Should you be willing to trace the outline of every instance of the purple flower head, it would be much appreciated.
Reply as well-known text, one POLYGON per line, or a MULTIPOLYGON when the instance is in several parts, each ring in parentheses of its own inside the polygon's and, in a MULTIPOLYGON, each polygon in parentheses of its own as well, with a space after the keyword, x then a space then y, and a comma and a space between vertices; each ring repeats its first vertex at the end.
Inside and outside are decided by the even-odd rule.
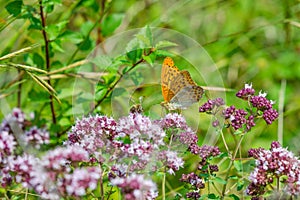
POLYGON ((119 177, 116 178, 111 180, 112 185, 114 185, 120 188, 122 193, 125 200, 142 199, 147 199, 151 200, 156 198, 158 195, 156 185, 152 180, 148 180, 142 175, 133 174, 129 176, 121 178, 119 177))
POLYGON ((248 113, 242 109, 236 109, 234 108, 236 107, 232 106, 223 111, 223 113, 225 117, 225 119, 230 119, 231 126, 236 130, 242 127, 245 123, 246 125, 247 119, 245 118, 248 113))
POLYGON ((184 162, 182 158, 178 157, 177 153, 176 152, 167 150, 168 151, 163 151, 159 153, 158 157, 159 161, 160 159, 168 169, 168 173, 174 175, 175 173, 176 170, 177 172, 180 168, 184 168, 183 167, 184 162))
MULTIPOLYGON (((68 145, 80 146, 91 154, 96 154, 102 150, 108 153, 112 148, 112 142, 116 134, 116 127, 117 125, 114 119, 104 116, 97 115, 93 116, 85 117, 81 119, 77 119, 76 123, 72 128, 71 132, 68 133, 68 141, 65 143, 68 145)), ((96 156, 99 162, 104 159, 101 155, 96 156)))
POLYGON ((47 152, 47 154, 43 156, 42 161, 43 165, 47 170, 60 171, 68 171, 70 167, 68 163, 87 162, 89 161, 89 157, 87 151, 86 151, 82 148, 79 146, 68 146, 66 147, 60 147, 53 150, 47 152))
POLYGON ((231 117, 235 112, 236 109, 235 106, 234 107, 233 105, 223 110, 223 114, 226 120, 227 119, 231 118, 231 117))
POLYGON ((245 87, 236 93, 236 95, 237 97, 242 99, 247 100, 252 96, 254 95, 255 91, 252 87, 252 83, 250 84, 245 84, 245 87))
POLYGON ((269 109, 273 108, 272 107, 272 104, 273 102, 269 100, 265 97, 266 95, 266 93, 261 93, 257 96, 252 96, 250 100, 250 104, 251 103, 253 107, 255 107, 259 110, 263 111, 269 109))
POLYGON ((194 191, 190 192, 189 191, 186 195, 187 198, 194 199, 198 199, 202 196, 198 193, 200 192, 194 191))
POLYGON ((252 127, 254 127, 256 125, 254 121, 254 116, 253 115, 249 115, 248 119, 246 121, 246 128, 248 132, 252 127))
POLYGON ((86 195, 87 191, 90 191, 96 189, 99 180, 101 176, 101 172, 100 168, 96 167, 90 167, 86 168, 81 168, 83 169, 76 168, 73 172, 72 174, 66 174, 64 178, 64 184, 62 185, 65 189, 68 195, 77 196, 77 197, 81 196, 86 195))
POLYGON ((0 167, 1 165, 1 164, 5 164, 6 162, 7 157, 13 154, 13 152, 15 149, 17 143, 16 142, 14 136, 7 131, 1 131, 0 129, 0 167))
POLYGON ((186 121, 183 116, 177 113, 168 113, 164 118, 160 120, 161 127, 164 129, 173 128, 178 128, 184 130, 186 130, 188 127, 186 123, 186 121))
POLYGON ((49 132, 44 129, 40 129, 35 126, 31 127, 30 130, 26 131, 25 132, 25 140, 27 144, 31 143, 32 144, 37 148, 39 149, 41 144, 48 144, 49 142, 49 132))
POLYGON ((165 133, 161 127, 157 124, 153 123, 149 118, 144 116, 140 114, 130 114, 129 116, 121 118, 118 123, 117 130, 117 134, 113 142, 116 146, 120 148, 122 155, 128 157, 135 157, 142 161, 149 161, 154 150, 159 148, 159 146, 164 145, 163 139, 165 135, 165 133))
POLYGON ((273 183, 273 179, 283 177, 285 178, 281 181, 286 184, 285 190, 288 194, 293 195, 300 195, 300 162, 297 157, 295 157, 293 153, 284 148, 277 142, 273 142, 270 151, 262 148, 257 149, 253 149, 249 151, 249 155, 256 159, 256 167, 250 175, 249 179, 251 182, 247 189, 247 194, 254 196, 263 194, 258 188, 264 189, 262 190, 265 191, 268 185, 273 183))
POLYGON ((0 125, 0 130, 4 131, 8 131, 8 132, 12 133, 11 126, 10 128, 10 123, 15 123, 22 129, 24 129, 25 125, 25 116, 23 112, 18 108, 14 108, 11 114, 7 115, 3 121, 2 122, 1 127, 0 125))
POLYGON ((188 145, 197 144, 198 140, 198 136, 190 129, 189 131, 180 133, 179 138, 180 142, 183 144, 188 145))
POLYGON ((202 158, 202 160, 206 160, 208 157, 212 156, 214 157, 220 154, 220 151, 218 147, 217 146, 213 146, 203 145, 204 146, 200 147, 199 151, 198 155, 199 153, 200 158, 202 158))
POLYGON ((272 122, 276 120, 278 117, 278 112, 274 109, 271 108, 266 110, 263 112, 263 118, 266 122, 268 124, 272 124, 272 122))
POLYGON ((188 174, 182 174, 182 176, 180 180, 181 182, 185 182, 190 184, 190 185, 194 186, 194 189, 203 189, 205 186, 204 180, 199 177, 198 175, 193 172, 192 172, 188 174))
POLYGON ((217 108, 221 106, 225 105, 225 103, 223 99, 221 98, 215 98, 217 99, 209 100, 201 106, 200 105, 199 112, 203 112, 212 113, 216 112, 217 108))

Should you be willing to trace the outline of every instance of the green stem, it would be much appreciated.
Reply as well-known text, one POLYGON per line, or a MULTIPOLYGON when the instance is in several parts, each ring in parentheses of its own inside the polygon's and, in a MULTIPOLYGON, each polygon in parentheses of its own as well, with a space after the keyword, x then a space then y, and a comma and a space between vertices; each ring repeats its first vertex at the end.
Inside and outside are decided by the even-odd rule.
POLYGON ((233 165, 238 151, 240 147, 240 146, 245 134, 243 132, 243 135, 242 133, 239 141, 235 149, 229 165, 225 178, 226 183, 223 187, 221 197, 221 199, 224 199, 224 197, 226 189, 228 183, 229 173, 230 175, 230 170, 233 165))
POLYGON ((165 190, 166 176, 166 170, 163 175, 162 184, 162 200, 165 200, 165 190))

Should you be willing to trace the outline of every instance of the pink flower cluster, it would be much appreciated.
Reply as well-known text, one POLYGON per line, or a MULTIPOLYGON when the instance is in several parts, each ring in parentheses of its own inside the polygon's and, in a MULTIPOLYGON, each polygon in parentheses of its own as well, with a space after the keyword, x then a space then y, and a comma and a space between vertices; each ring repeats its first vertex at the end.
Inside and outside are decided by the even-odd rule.
POLYGON ((255 126, 255 119, 263 118, 267 124, 272 124, 278 117, 278 113, 273 107, 274 101, 266 99, 266 93, 259 92, 259 95, 256 96, 254 95, 255 91, 252 87, 252 85, 245 84, 245 88, 242 89, 236 93, 237 97, 242 99, 248 101, 249 108, 245 109, 238 109, 233 105, 230 106, 224 109, 223 107, 225 103, 224 103, 223 99, 219 98, 213 99, 214 100, 209 100, 205 103, 199 108, 199 112, 204 112, 212 115, 216 118, 212 123, 213 127, 218 127, 221 125, 219 120, 217 116, 220 111, 223 116, 228 123, 228 124, 232 126, 234 130, 239 130, 237 129, 243 130, 247 132, 251 130, 251 128, 255 126))
POLYGON ((158 195, 156 185, 153 181, 145 179, 146 178, 142 175, 132 174, 124 178, 118 178, 120 177, 111 180, 111 184, 118 186, 121 190, 124 196, 124 200, 150 200, 155 199, 158 195))
POLYGON ((276 181, 280 181, 285 186, 280 186, 283 188, 283 192, 287 192, 288 194, 296 196, 300 195, 300 160, 291 152, 284 148, 277 142, 272 142, 270 150, 262 149, 264 148, 253 149, 249 150, 249 156, 250 156, 256 159, 256 166, 253 172, 251 173, 249 178, 251 182, 247 189, 246 193, 256 198, 266 193, 268 186, 272 185, 276 181))

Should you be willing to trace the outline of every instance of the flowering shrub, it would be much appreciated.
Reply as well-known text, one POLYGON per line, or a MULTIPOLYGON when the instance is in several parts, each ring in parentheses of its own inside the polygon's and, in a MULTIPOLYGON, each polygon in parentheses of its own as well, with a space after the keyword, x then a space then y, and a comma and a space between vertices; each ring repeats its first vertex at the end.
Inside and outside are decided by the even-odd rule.
MULTIPOLYGON (((278 113, 273 107, 274 102, 266 98, 266 94, 260 92, 256 97, 254 90, 251 85, 247 85, 235 95, 248 103, 248 108, 237 108, 233 105, 226 106, 224 100, 220 98, 209 100, 199 108, 199 112, 208 114, 214 117, 212 124, 223 135, 222 129, 230 129, 242 135, 234 151, 230 151, 227 146, 226 152, 221 152, 219 146, 199 145, 198 137, 196 133, 187 123, 182 115, 175 113, 170 113, 159 119, 153 120, 139 112, 133 112, 119 119, 99 115, 83 117, 77 121, 68 133, 68 138, 62 147, 57 147, 38 156, 29 155, 26 151, 17 151, 17 145, 22 139, 26 145, 31 145, 37 149, 44 145, 49 143, 49 134, 45 127, 41 129, 33 125, 29 127, 24 114, 20 109, 14 109, 12 114, 7 116, 2 122, 0 132, 0 171, 2 187, 8 189, 15 184, 20 184, 25 188, 32 190, 45 199, 73 198, 89 198, 89 195, 97 195, 102 198, 117 198, 116 187, 120 191, 123 199, 156 199, 159 195, 166 197, 166 176, 181 175, 179 181, 185 185, 184 189, 179 191, 177 195, 184 196, 189 199, 210 198, 224 198, 230 175, 231 168, 234 164, 239 146, 245 134, 255 126, 257 120, 263 119, 267 124, 271 124, 278 117, 278 113), (179 170, 186 167, 186 155, 191 158, 194 165, 191 172, 183 173, 179 170), (225 170, 223 164, 217 163, 221 158, 229 160, 225 177, 219 169, 225 170), (211 185, 215 187, 219 184, 220 189, 213 193, 204 193, 206 188, 210 192, 211 185), (157 186, 157 178, 162 173, 161 188, 157 186), (17 135, 14 130, 21 130, 17 135), (96 193, 100 187, 100 194, 96 193)), ((272 142, 270 151, 262 148, 249 150, 249 156, 256 160, 256 167, 249 175, 250 184, 243 190, 254 199, 266 194, 270 185, 282 183, 282 187, 276 189, 295 197, 300 194, 300 160, 277 142, 272 142)), ((233 198, 236 194, 230 194, 233 198)))

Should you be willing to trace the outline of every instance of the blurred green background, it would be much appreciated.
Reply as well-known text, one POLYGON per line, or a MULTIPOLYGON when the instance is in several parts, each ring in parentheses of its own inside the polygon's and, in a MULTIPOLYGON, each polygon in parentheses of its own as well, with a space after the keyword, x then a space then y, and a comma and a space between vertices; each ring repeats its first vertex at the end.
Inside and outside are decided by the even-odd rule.
MULTIPOLYGON (((145 26, 166 28, 175 30, 190 37, 203 46, 216 64, 221 74, 226 87, 236 90, 227 94, 227 101, 233 104, 238 100, 234 97, 237 90, 243 88, 245 83, 253 83, 253 87, 258 91, 262 90, 268 92, 268 97, 276 102, 276 109, 280 103, 284 104, 280 120, 270 126, 260 123, 247 138, 246 147, 255 147, 262 146, 268 148, 271 141, 278 140, 278 124, 283 132, 283 144, 295 152, 299 152, 300 130, 299 115, 300 103, 300 65, 299 61, 300 51, 299 41, 300 37, 300 2, 295 0, 267 0, 263 1, 243 0, 212 0, 208 1, 194 0, 177 1, 173 0, 162 1, 154 0, 123 0, 103 1, 89 0, 81 1, 65 0, 59 1, 48 1, 53 3, 53 9, 47 13, 47 25, 61 24, 53 28, 52 36, 55 40, 52 47, 51 69, 54 70, 86 58, 95 46, 115 34, 135 28, 140 28, 145 26), (101 27, 113 27, 110 29, 101 29, 101 27), (67 39, 60 35, 68 35, 67 39), (98 21, 102 23, 99 27, 98 21), (102 32, 99 38, 99 31, 102 32), (57 38, 58 34, 62 38, 57 38)), ((41 31, 32 26, 37 22, 9 14, 5 7, 10 1, 0 0, 0 56, 4 55, 34 44, 42 45, 19 56, 13 57, 10 61, 45 68, 45 61, 43 53, 43 47, 44 43, 41 31)), ((45 105, 45 101, 41 101, 47 94, 37 86, 32 84, 22 85, 22 93, 21 106, 26 113, 35 112, 44 121, 50 120, 49 107, 45 105)), ((59 93, 58 97, 63 97, 61 105, 55 104, 60 126, 66 127, 74 122, 70 114, 71 93, 62 89, 62 85, 73 85, 73 77, 56 79, 53 86, 59 93)), ((11 107, 17 106, 17 86, 8 85, 16 76, 18 72, 8 68, 1 68, 0 81, 1 93, 5 95, 11 107)), ((38 1, 29 1, 22 1, 33 9, 33 13, 38 12, 38 1)))

